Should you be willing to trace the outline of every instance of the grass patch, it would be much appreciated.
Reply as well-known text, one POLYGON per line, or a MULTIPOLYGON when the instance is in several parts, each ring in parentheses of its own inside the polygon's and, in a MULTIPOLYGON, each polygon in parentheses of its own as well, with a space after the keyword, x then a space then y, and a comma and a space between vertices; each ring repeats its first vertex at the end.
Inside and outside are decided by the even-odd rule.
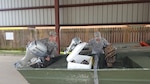
MULTIPOLYGON (((6 54, 19 55, 25 55, 25 51, 26 53, 25 49, 24 51, 22 50, 0 50, 0 54, 6 54)), ((64 52, 60 52, 60 54, 64 54, 64 52)), ((70 53, 70 52, 69 51, 69 53, 70 53)))
POLYGON ((25 53, 25 51, 19 50, 0 50, 0 54, 11 54, 20 55, 24 55, 25 53))

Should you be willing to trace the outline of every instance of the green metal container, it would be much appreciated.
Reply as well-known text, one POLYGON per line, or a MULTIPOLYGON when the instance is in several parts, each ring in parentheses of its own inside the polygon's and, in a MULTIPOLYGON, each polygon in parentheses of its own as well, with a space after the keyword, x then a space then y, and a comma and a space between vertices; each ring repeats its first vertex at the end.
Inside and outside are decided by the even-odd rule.
MULTIPOLYGON (((76 70, 58 69, 50 69, 46 68, 44 69, 20 69, 19 71, 26 79, 30 84, 94 84, 94 71, 92 70, 76 70)), ((99 84, 150 84, 150 69, 100 69, 102 70, 98 70, 98 76, 99 84)))
MULTIPOLYGON (((150 48, 148 47, 134 47, 132 48, 126 48, 118 49, 117 54, 116 61, 113 68, 110 68, 98 69, 97 72, 99 84, 150 84, 150 48)), ((94 73, 94 69, 82 70, 68 70, 67 67, 66 56, 62 56, 62 58, 47 68, 18 68, 18 70, 30 84, 94 84, 94 78, 95 80, 94 73)))

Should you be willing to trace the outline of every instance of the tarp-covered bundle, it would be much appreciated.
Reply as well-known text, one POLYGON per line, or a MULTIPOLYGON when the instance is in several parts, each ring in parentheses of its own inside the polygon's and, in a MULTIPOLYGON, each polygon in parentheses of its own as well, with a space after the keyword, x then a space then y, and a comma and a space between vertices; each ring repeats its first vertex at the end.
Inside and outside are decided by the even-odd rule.
POLYGON ((112 67, 112 66, 116 59, 115 60, 116 52, 116 48, 111 44, 109 45, 105 48, 104 49, 105 54, 105 58, 107 65, 107 67, 112 67))

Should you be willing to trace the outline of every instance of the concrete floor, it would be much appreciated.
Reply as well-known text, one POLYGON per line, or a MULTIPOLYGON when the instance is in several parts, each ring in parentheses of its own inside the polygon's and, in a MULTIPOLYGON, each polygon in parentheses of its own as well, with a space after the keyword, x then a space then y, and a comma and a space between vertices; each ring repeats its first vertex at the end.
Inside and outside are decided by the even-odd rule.
POLYGON ((16 62, 24 56, 8 56, 0 55, 0 84, 29 84, 24 78, 16 69, 14 66, 15 61, 16 62))

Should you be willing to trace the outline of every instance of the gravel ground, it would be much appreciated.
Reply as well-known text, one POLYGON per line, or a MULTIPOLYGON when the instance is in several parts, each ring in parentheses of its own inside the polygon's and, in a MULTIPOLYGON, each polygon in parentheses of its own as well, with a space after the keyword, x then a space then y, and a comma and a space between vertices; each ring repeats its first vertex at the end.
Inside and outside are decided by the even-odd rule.
POLYGON ((18 72, 14 66, 15 61, 16 62, 24 56, 16 56, 6 55, 8 56, 4 55, 0 55, 0 84, 29 84, 19 72, 18 72))

